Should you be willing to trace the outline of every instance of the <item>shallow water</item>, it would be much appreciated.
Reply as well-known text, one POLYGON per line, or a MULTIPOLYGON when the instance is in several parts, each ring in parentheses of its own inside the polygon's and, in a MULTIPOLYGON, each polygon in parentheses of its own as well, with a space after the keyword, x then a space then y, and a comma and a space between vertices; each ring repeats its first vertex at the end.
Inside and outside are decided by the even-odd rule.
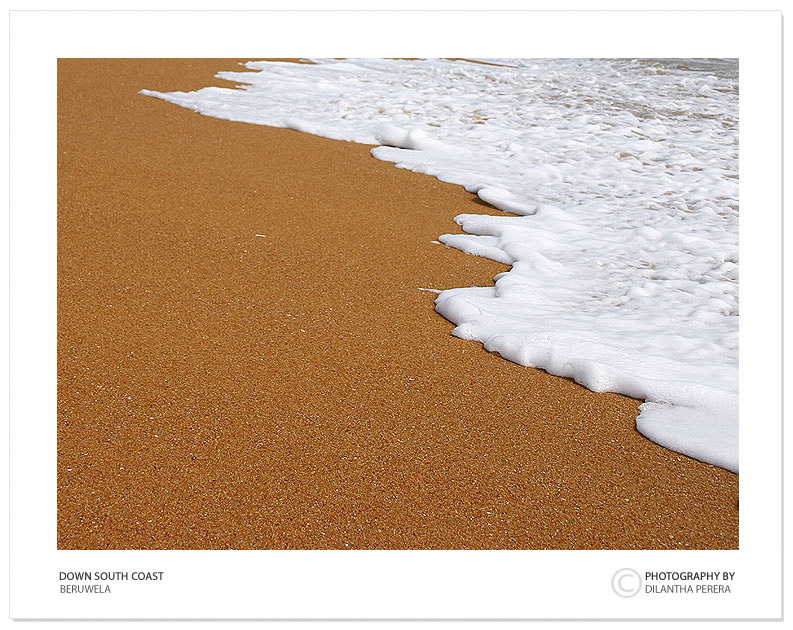
POLYGON ((222 72, 217 77, 239 82, 239 89, 211 87, 189 93, 142 92, 218 118, 290 128, 327 137, 379 145, 372 152, 375 157, 461 185, 487 203, 515 216, 460 215, 456 219, 466 233, 438 237, 446 245, 512 265, 491 287, 456 288, 439 293, 435 308, 455 324, 454 335, 479 342, 510 360, 574 379, 594 391, 615 391, 646 400, 636 426, 643 434, 667 447, 737 472, 738 468, 738 61, 707 59, 498 59, 499 66, 451 60, 363 60, 316 60, 314 65, 251 61, 244 73, 222 72))

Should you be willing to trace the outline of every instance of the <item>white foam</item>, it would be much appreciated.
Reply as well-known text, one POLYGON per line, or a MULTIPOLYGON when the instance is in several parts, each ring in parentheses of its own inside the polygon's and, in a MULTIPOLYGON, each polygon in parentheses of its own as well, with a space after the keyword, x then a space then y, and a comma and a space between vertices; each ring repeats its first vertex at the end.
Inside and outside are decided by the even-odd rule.
POLYGON ((315 60, 315 66, 262 61, 245 64, 252 72, 219 72, 218 77, 239 83, 238 89, 211 87, 189 93, 142 92, 218 118, 289 128, 337 139, 380 145, 372 150, 374 157, 463 186, 486 203, 519 216, 460 215, 456 219, 466 233, 439 236, 445 245, 512 265, 512 270, 497 277, 494 287, 444 290, 436 299, 436 310, 456 324, 456 336, 478 341, 509 360, 572 378, 594 391, 614 391, 644 399, 636 428, 649 438, 672 449, 731 470, 738 471, 738 119, 737 65, 725 60, 642 61, 636 60, 508 60, 500 67, 448 60, 315 60))

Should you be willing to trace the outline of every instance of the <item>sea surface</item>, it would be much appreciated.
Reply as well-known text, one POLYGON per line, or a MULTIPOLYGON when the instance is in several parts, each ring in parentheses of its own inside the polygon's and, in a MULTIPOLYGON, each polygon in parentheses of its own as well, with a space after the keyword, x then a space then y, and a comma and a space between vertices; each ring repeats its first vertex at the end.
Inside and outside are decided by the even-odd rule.
POLYGON ((491 286, 450 288, 439 293, 435 309, 455 324, 454 335, 474 341, 514 362, 573 379, 591 390, 618 392, 644 400, 636 423, 640 433, 674 451, 738 472, 738 63, 729 59, 526 59, 448 60, 312 59, 310 64, 251 61, 242 72, 220 72, 217 76, 237 83, 235 88, 208 87, 194 92, 141 92, 217 118, 294 129, 335 139, 371 144, 376 158, 459 185, 507 215, 464 214, 454 218, 465 233, 438 236, 441 244, 511 265, 491 286))

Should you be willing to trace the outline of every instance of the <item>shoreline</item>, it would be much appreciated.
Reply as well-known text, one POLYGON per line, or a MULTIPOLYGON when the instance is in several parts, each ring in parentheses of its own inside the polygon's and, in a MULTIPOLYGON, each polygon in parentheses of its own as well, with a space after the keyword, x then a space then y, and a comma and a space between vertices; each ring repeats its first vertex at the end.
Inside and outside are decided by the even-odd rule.
POLYGON ((430 242, 457 228, 451 218, 463 212, 502 214, 475 202, 463 189, 371 158, 368 147, 285 130, 214 119, 136 93, 138 89, 185 90, 230 83, 212 78, 219 69, 238 69, 231 60, 60 60, 59 65, 59 238, 58 303, 59 380, 58 549, 368 548, 435 549, 738 548, 738 476, 665 449, 640 436, 635 428, 637 401, 615 394, 595 394, 568 380, 514 364, 449 334, 453 326, 433 310, 434 294, 417 290, 488 284, 506 266, 430 242))

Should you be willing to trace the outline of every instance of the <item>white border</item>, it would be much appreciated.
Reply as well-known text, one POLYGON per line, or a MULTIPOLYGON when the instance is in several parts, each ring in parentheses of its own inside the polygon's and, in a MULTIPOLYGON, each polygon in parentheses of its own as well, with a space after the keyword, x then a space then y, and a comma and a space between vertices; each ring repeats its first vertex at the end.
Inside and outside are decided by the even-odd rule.
POLYGON ((11 417, 11 614, 18 618, 534 618, 764 618, 780 616, 781 491, 780 422, 780 295, 781 250, 778 235, 780 200, 780 15, 776 13, 409 13, 156 13, 16 12, 11 15, 11 322, 12 326, 11 417), (569 552, 563 551, 363 552, 265 551, 249 552, 58 552, 55 548, 55 333, 55 215, 56 57, 131 57, 450 56, 479 57, 739 57, 741 74, 741 538, 739 551, 569 552), (645 570, 736 570, 734 596, 710 598, 615 597, 610 588, 611 574, 624 566, 645 570), (117 588, 112 597, 77 598, 58 595, 58 570, 84 567, 108 570, 166 570, 164 585, 132 584, 117 588))

